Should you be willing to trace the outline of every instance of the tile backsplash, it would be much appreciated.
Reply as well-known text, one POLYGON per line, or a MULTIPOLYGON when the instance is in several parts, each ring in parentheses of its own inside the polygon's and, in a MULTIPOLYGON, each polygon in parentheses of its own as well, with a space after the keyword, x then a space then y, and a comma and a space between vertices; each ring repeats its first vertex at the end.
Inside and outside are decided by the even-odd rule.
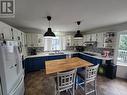
MULTIPOLYGON (((113 56, 114 54, 114 49, 108 48, 99 48, 95 46, 96 47, 92 46, 84 46, 84 51, 87 51, 99 53, 103 54, 104 49, 105 50, 110 51, 110 55, 113 56)), ((69 50, 73 50, 76 51, 75 46, 69 46, 65 49, 69 50)))
POLYGON ((108 48, 103 48, 91 47, 85 47, 85 51, 87 51, 99 53, 103 54, 104 49, 105 50, 110 51, 110 55, 113 56, 114 54, 114 49, 108 48))
POLYGON ((27 47, 27 51, 28 55, 31 55, 31 53, 33 49, 37 51, 35 52, 43 52, 44 51, 44 47, 27 47))

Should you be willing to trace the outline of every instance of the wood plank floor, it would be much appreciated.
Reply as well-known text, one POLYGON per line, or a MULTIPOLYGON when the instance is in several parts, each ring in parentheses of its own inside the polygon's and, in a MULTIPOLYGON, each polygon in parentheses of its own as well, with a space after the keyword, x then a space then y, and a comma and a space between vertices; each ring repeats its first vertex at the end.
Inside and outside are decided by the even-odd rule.
MULTIPOLYGON (((33 72, 26 75, 25 80, 25 95, 54 95, 54 89, 55 91, 54 84, 55 83, 54 80, 53 76, 49 75, 47 76, 43 73, 40 71, 36 71, 38 72, 33 72)), ((127 95, 127 80, 119 79, 117 79, 111 80, 101 76, 98 76, 97 83, 97 87, 98 95, 127 95)), ((83 91, 79 88, 76 91, 76 95, 84 95, 83 91)), ((66 93, 65 93, 60 94, 63 95, 70 95, 66 93)), ((93 95, 92 93, 91 95, 93 95)))

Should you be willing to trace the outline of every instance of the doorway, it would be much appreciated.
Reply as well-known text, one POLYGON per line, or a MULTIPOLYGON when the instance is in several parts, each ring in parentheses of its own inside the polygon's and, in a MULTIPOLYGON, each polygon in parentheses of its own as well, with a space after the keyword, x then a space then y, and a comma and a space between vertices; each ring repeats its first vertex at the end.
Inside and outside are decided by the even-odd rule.
POLYGON ((117 52, 118 53, 117 58, 117 64, 122 65, 127 65, 127 33, 120 33, 119 38, 119 42, 117 52))
POLYGON ((127 78, 127 31, 121 31, 123 32, 118 32, 117 35, 116 45, 115 54, 114 62, 117 64, 117 77, 126 78, 127 78))

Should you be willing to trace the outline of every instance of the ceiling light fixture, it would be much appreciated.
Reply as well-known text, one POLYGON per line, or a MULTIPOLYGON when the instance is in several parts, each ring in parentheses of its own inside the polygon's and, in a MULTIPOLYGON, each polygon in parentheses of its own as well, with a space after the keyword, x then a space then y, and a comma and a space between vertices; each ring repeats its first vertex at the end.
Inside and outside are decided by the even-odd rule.
POLYGON ((49 21, 49 27, 46 33, 44 34, 44 38, 54 38, 55 36, 55 35, 52 31, 51 27, 50 26, 51 16, 47 16, 47 20, 49 21))
POLYGON ((74 36, 74 39, 83 39, 83 35, 80 33, 79 26, 81 23, 81 21, 77 21, 76 24, 77 22, 78 28, 77 32, 74 36))

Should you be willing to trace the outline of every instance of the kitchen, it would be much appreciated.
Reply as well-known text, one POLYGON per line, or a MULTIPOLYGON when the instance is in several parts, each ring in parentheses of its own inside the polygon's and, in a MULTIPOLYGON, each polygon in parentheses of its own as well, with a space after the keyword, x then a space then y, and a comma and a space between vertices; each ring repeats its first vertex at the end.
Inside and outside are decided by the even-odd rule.
POLYGON ((127 37, 127 19, 126 8, 127 1, 123 0, 109 0, 105 1, 97 0, 92 1, 90 0, 69 1, 49 0, 45 1, 23 0, 15 0, 15 12, 14 17, 5 17, 2 15, 0 15, 0 57, 1 61, 0 68, 0 95, 58 95, 70 95, 68 94, 77 95, 127 95, 126 91, 127 85, 126 78, 127 80, 127 56, 127 43, 126 45, 127 37), (92 79, 88 78, 89 81, 93 81, 92 87, 88 83, 87 87, 87 72, 91 74, 92 79), (65 85, 65 80, 68 81, 68 79, 72 82, 71 85, 62 86, 60 87, 59 83, 65 85), (6 68, 12 69, 15 68, 13 72, 9 72, 6 68), (4 64, 13 64, 8 66, 4 64), (89 69, 93 70, 92 74, 89 69), (8 60, 4 60, 5 56, 8 60), (84 75, 82 79, 82 71, 84 75), (17 76, 13 76, 15 72, 17 76), (64 81, 61 80, 65 77, 64 81), (89 91, 90 88, 93 91, 89 91), (57 78, 63 76, 62 78, 57 78), (36 6, 35 8, 32 6, 36 6), (72 77, 72 73, 74 74, 72 77))

